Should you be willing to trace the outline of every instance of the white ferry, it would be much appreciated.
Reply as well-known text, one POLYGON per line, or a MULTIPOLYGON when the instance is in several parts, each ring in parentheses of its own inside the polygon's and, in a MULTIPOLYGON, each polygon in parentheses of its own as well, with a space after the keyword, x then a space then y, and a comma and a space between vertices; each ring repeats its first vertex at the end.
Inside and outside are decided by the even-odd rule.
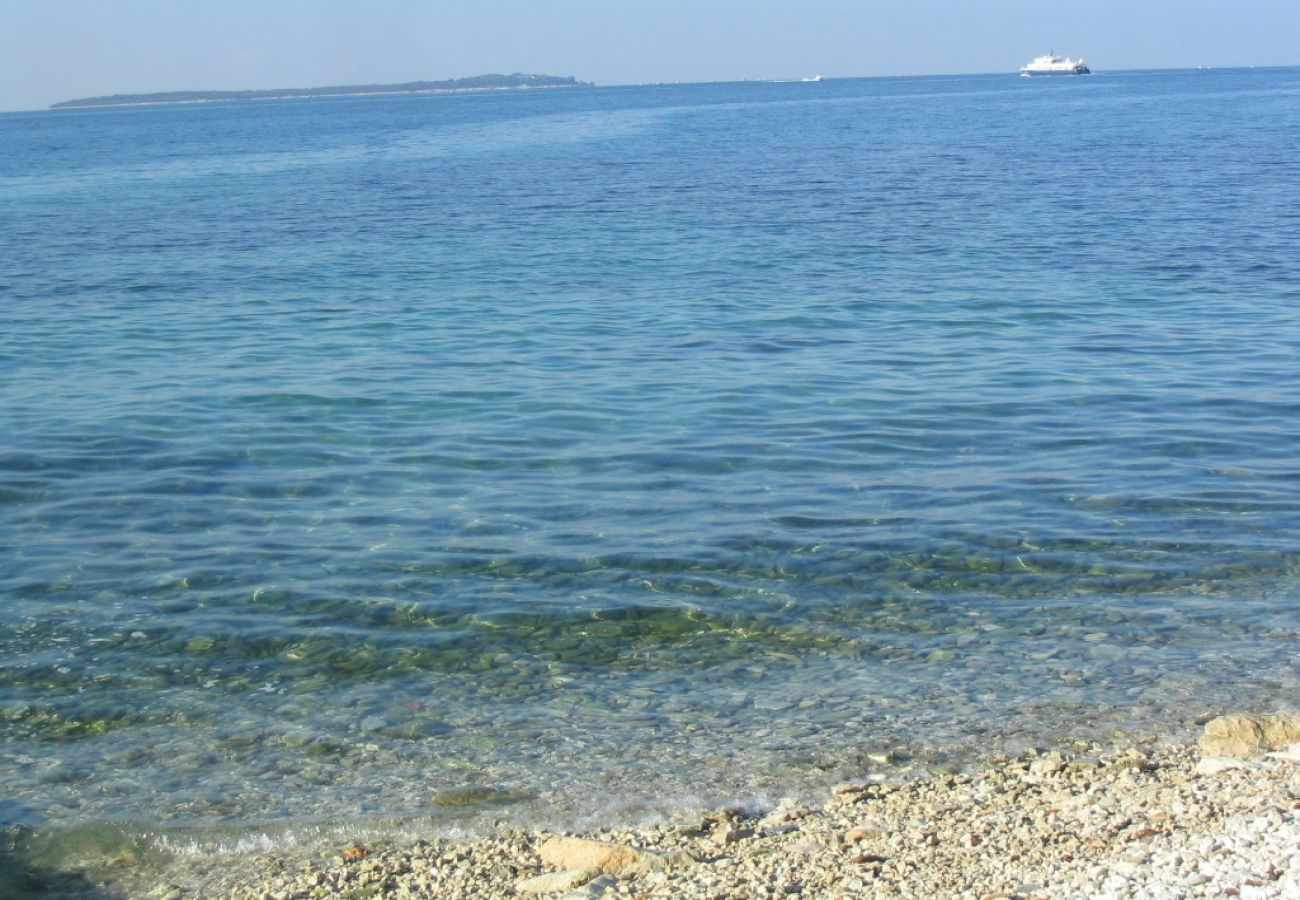
POLYGON ((1079 75, 1090 74, 1090 70, 1086 65, 1083 58, 1075 59, 1057 56, 1053 53, 1036 58, 1020 69, 1020 74, 1024 76, 1047 75, 1079 75))

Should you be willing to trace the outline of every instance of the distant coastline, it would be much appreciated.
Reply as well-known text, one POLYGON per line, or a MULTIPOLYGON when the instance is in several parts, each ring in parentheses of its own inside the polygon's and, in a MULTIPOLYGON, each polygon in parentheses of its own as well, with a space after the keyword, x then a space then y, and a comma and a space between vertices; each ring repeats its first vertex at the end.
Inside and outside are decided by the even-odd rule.
POLYGON ((421 81, 383 85, 379 84, 323 87, 229 91, 179 91, 142 94, 124 94, 67 100, 52 104, 50 109, 85 108, 120 106, 187 104, 252 100, 271 100, 392 94, 436 93, 547 88, 591 87, 591 83, 578 81, 573 77, 515 73, 510 75, 491 74, 438 81, 421 81))

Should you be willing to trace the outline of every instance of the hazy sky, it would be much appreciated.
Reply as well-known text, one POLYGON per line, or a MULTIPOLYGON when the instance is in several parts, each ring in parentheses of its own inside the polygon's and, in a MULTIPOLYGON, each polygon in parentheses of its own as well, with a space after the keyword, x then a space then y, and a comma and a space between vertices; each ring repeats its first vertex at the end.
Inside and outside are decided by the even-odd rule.
POLYGON ((242 89, 396 82, 517 71, 565 75, 605 84, 799 77, 823 72, 827 77, 1013 71, 1032 56, 1052 50, 1085 57, 1094 69, 1300 64, 1300 0, 478 0, 0 0, 0 110, 37 109, 59 100, 96 95, 192 89, 242 89))

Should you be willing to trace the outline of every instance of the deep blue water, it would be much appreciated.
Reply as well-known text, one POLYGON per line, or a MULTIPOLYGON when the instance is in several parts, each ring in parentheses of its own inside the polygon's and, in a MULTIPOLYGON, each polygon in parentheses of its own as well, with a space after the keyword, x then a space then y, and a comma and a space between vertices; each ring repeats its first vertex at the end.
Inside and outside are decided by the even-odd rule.
POLYGON ((285 823, 635 817, 728 798, 769 799, 855 775, 1070 739, 1173 733, 1204 710, 1295 704, 1300 666, 1300 69, 1101 74, 1062 80, 993 76, 642 87, 68 111, 0 115, 0 825, 253 833, 285 823))

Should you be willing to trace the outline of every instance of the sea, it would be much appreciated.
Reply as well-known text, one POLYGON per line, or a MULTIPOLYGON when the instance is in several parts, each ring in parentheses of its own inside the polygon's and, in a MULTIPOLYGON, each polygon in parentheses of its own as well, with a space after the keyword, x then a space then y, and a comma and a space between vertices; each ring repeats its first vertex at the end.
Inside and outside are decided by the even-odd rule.
POLYGON ((11 866, 86 868, 509 827, 658 822, 730 802, 758 808, 845 782, 972 766, 995 754, 1189 737, 1214 712, 1296 708, 1300 687, 1300 68, 1118 72, 1052 79, 997 75, 610 87, 61 110, 0 115, 0 829, 11 866))

